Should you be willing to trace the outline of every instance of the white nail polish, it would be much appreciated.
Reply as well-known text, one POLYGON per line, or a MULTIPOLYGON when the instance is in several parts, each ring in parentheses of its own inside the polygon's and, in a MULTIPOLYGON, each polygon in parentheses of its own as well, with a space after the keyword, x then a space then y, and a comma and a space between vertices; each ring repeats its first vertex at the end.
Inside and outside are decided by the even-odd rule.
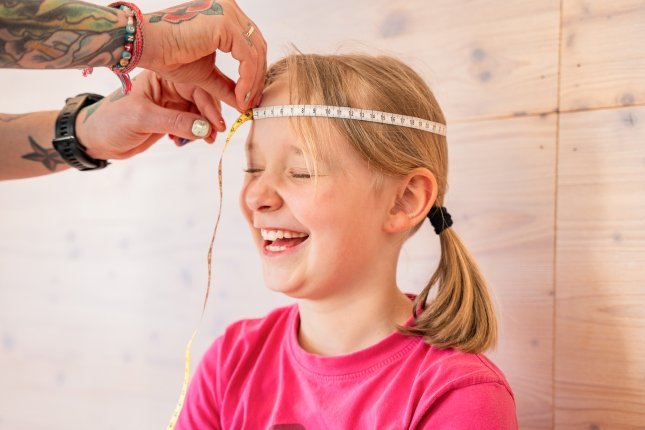
POLYGON ((193 121, 192 128, 192 132, 194 135, 202 138, 208 136, 210 133, 210 126, 208 122, 200 119, 193 121))

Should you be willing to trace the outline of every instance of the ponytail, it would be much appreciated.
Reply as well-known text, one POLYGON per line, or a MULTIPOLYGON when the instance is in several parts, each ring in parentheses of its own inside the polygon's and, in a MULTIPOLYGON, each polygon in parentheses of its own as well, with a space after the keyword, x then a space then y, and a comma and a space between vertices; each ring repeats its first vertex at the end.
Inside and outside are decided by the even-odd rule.
POLYGON ((454 348, 467 352, 480 353, 496 345, 497 327, 494 307, 484 279, 472 256, 452 228, 447 228, 439 235, 441 247, 441 256, 438 266, 427 285, 415 299, 413 313, 415 324, 411 327, 399 327, 400 331, 406 334, 422 336, 426 342, 439 348, 454 348), (436 298, 426 303, 430 290, 435 284, 439 285, 436 298))

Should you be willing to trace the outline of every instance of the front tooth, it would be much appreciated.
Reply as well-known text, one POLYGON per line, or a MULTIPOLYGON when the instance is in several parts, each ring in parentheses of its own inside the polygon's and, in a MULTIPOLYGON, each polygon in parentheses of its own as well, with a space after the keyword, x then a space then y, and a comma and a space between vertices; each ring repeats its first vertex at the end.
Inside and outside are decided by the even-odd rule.
POLYGON ((277 230, 269 230, 261 229, 261 235, 264 241, 265 240, 273 241, 277 239, 288 238, 300 238, 309 236, 305 233, 298 233, 289 231, 277 230))
POLYGON ((266 247, 267 250, 275 252, 279 252, 283 251, 287 248, 286 246, 268 245, 266 247))

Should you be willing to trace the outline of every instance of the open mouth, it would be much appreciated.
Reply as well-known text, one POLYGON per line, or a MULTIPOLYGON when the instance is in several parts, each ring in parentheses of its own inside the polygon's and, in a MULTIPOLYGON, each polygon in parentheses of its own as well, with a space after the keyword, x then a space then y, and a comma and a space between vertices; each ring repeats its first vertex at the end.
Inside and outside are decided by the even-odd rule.
POLYGON ((274 229, 261 229, 261 234, 264 241, 264 245, 263 243, 264 250, 274 253, 282 252, 296 247, 308 239, 309 235, 305 233, 286 230, 274 229))

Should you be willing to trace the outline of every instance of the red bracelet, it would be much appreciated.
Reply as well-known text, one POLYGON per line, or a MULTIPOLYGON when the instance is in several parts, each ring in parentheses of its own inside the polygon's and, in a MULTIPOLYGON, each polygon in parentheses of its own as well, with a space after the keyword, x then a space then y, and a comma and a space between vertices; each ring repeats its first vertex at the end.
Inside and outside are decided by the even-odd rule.
MULTIPOLYGON (((122 90, 124 94, 128 94, 132 88, 131 80, 129 74, 137 65, 141 58, 144 46, 143 27, 143 16, 140 10, 136 5, 126 2, 113 2, 108 7, 117 7, 124 11, 128 16, 128 23, 126 27, 124 50, 118 64, 109 68, 118 76, 122 84, 122 90)), ((93 69, 92 67, 83 68, 83 77, 91 74, 93 69)))

